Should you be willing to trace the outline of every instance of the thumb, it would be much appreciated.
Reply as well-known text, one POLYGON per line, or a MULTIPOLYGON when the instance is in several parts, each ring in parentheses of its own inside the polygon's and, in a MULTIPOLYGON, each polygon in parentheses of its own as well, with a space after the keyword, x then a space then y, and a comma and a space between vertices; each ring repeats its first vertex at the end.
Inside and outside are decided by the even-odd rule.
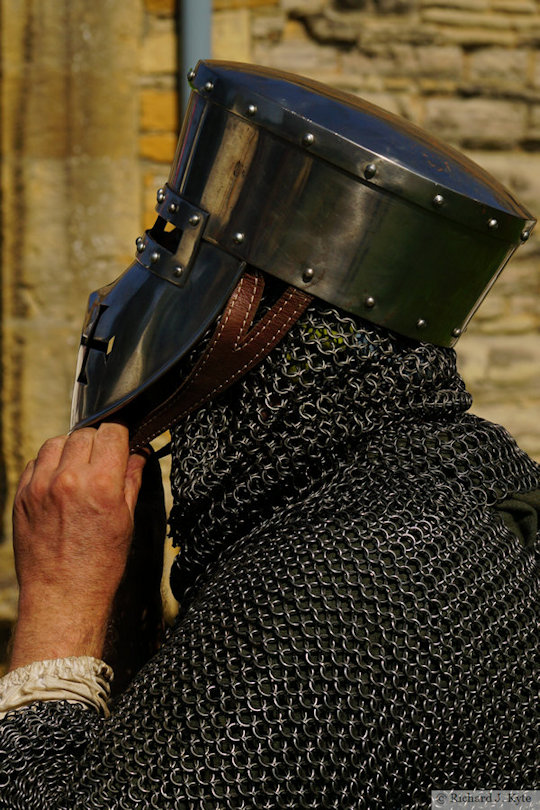
POLYGON ((146 457, 138 454, 133 454, 129 456, 126 471, 124 489, 126 503, 133 518, 142 479, 142 474, 146 461, 146 457))

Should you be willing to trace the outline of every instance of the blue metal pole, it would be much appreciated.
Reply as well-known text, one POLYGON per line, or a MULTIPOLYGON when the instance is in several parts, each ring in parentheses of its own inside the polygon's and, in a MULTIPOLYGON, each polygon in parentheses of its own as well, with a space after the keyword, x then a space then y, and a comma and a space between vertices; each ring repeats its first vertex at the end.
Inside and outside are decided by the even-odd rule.
POLYGON ((178 35, 179 51, 179 88, 183 114, 186 109, 190 91, 186 78, 188 71, 196 65, 199 59, 208 59, 211 55, 211 34, 212 0, 179 0, 179 13, 178 17, 179 29, 178 35))

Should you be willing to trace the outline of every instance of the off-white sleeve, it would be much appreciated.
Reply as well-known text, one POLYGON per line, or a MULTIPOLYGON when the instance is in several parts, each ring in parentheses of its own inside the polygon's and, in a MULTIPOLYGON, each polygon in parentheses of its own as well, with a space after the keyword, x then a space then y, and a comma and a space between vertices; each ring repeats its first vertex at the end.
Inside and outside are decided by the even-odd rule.
POLYGON ((64 700, 73 703, 79 703, 88 708, 93 708, 107 717, 109 713, 107 702, 110 695, 110 683, 113 678, 113 671, 105 662, 89 656, 83 656, 33 662, 29 665, 14 670, 0 679, 0 720, 10 711, 26 707, 37 701, 64 700))

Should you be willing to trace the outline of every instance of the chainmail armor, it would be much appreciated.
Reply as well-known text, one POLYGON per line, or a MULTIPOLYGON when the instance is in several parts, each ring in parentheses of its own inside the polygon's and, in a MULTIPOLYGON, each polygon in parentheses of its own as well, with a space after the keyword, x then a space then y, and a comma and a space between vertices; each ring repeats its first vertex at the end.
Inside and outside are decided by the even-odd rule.
POLYGON ((505 430, 466 413, 471 402, 456 371, 454 352, 399 338, 316 303, 262 364, 222 396, 186 420, 174 433, 172 484, 175 500, 170 525, 181 550, 171 578, 182 609, 160 652, 143 669, 113 707, 107 722, 75 706, 42 703, 0 722, 0 808, 34 810, 153 808, 183 810, 272 810, 276 808, 425 810, 432 787, 526 789, 536 785, 536 686, 533 547, 526 537, 512 534, 503 521, 504 500, 540 488, 540 469, 518 448, 505 430))

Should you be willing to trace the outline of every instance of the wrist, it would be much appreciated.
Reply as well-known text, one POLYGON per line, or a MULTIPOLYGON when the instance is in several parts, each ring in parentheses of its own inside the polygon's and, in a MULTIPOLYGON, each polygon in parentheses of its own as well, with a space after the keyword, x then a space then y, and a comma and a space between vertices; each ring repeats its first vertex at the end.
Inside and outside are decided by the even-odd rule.
POLYGON ((72 657, 89 656, 99 659, 102 654, 110 615, 111 604, 79 607, 67 598, 60 605, 52 599, 21 592, 19 603, 19 614, 13 637, 10 670, 41 660, 72 657))

